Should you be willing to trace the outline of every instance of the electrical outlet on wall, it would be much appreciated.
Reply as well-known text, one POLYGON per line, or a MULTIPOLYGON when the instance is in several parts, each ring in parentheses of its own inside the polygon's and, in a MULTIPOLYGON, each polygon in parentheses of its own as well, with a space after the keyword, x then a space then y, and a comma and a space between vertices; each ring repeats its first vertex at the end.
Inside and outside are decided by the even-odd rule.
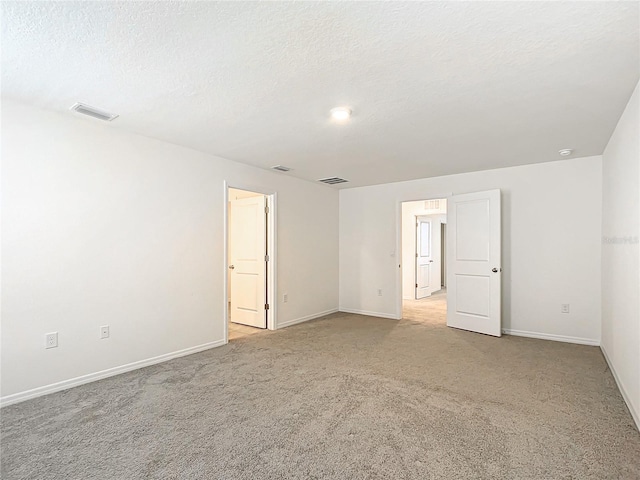
POLYGON ((58 345, 58 334, 57 332, 53 332, 45 335, 45 348, 49 349, 50 348, 56 348, 58 345))
POLYGON ((110 333, 109 330, 109 325, 105 325, 100 327, 100 338, 103 339, 109 338, 110 333))
POLYGON ((378 289, 378 296, 382 296, 383 295, 382 290, 383 289, 378 289))
POLYGON ((561 313, 566 314, 570 313, 570 304, 561 304, 561 313))

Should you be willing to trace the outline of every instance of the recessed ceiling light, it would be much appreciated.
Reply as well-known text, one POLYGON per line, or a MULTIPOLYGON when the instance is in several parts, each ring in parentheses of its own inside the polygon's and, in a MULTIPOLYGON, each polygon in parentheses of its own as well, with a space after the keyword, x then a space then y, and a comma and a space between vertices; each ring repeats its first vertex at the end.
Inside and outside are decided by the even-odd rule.
POLYGON ((560 149, 558 153, 562 156, 568 156, 572 154, 573 150, 571 149, 560 149))
POLYGON ((331 115, 334 120, 343 121, 349 119, 352 113, 351 109, 350 109, 346 107, 337 107, 335 108, 334 108, 330 111, 331 115))

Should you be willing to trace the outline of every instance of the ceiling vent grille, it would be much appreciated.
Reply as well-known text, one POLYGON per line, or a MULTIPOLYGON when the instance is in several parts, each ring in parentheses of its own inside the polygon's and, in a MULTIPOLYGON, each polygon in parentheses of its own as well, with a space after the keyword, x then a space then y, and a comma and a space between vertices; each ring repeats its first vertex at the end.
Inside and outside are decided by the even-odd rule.
POLYGON ((109 113, 81 103, 77 103, 70 108, 79 113, 90 116, 94 118, 99 119, 105 121, 111 121, 118 117, 118 115, 109 113))
POLYGON ((270 167, 274 170, 282 172, 287 172, 291 171, 291 168, 285 166, 279 165, 275 165, 277 166, 270 167))
POLYGON ((429 200, 425 201, 425 209, 428 210, 439 210, 440 208, 440 201, 441 200, 438 199, 434 200, 429 200))
POLYGON ((327 184, 331 185, 343 183, 347 183, 349 181, 338 177, 330 177, 328 178, 320 179, 317 181, 327 184))

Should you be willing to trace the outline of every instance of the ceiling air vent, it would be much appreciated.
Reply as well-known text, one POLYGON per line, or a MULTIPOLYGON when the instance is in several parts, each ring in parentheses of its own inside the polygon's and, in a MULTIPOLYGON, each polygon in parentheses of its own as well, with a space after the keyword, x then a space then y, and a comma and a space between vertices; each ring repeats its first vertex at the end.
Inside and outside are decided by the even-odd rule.
POLYGON ((276 170, 282 172, 286 172, 291 171, 291 168, 280 165, 275 165, 277 166, 270 167, 274 170, 276 170))
POLYGON ((329 178, 320 179, 317 181, 327 184, 331 185, 343 183, 347 183, 349 181, 338 177, 331 177, 329 178))
POLYGON ((438 199, 434 200, 429 200, 425 201, 425 209, 428 210, 439 210, 440 208, 440 201, 441 200, 438 199))
POLYGON ((81 103, 77 103, 70 108, 79 113, 86 115, 105 121, 111 121, 118 117, 118 115, 109 113, 81 103))

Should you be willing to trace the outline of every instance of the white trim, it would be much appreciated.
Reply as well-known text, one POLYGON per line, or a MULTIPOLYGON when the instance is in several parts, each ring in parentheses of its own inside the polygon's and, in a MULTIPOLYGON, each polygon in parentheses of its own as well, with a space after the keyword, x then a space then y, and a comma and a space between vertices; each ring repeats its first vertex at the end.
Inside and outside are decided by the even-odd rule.
POLYGON ((640 430, 640 414, 635 410, 633 405, 628 394, 615 370, 611 361, 604 347, 605 346, 600 345, 600 348, 617 385, 618 388, 635 423, 638 430, 640 430))
POLYGON ((508 335, 518 336, 532 338, 578 344, 593 346, 600 346, 600 340, 577 337, 558 335, 526 331, 507 329, 502 329, 502 333, 508 335))
POLYGON ((267 328, 274 331, 277 327, 278 298, 276 288, 277 290, 277 244, 278 240, 277 221, 278 215, 277 211, 278 205, 278 193, 275 191, 268 196, 269 202, 269 212, 267 224, 267 232, 268 244, 267 253, 269 256, 270 268, 269 266, 267 275, 268 295, 268 302, 270 306, 268 313, 268 317, 267 328))
POLYGON ((400 320, 402 318, 394 314, 375 312, 368 311, 355 309, 349 309, 340 307, 339 310, 341 312, 362 315, 376 317, 392 319, 396 320, 400 320))
MULTIPOLYGON (((403 276, 404 264, 403 260, 402 217, 402 207, 403 201, 398 200, 395 207, 396 213, 395 217, 396 239, 395 257, 394 270, 396 262, 398 265, 398 269, 396 270, 395 287, 396 314, 395 314, 394 319, 402 318, 403 308, 403 297, 404 293, 403 288, 403 276)), ((359 312, 354 310, 347 313, 353 313, 360 314, 359 312)), ((343 311, 347 310, 341 309, 343 311)))
POLYGON ((3 407, 31 399, 71 388, 138 369, 160 363, 177 358, 193 354, 224 345, 228 343, 223 340, 219 340, 158 356, 119 366, 59 382, 10 395, 0 398, 0 407, 3 407))
POLYGON ((338 312, 338 309, 332 309, 326 311, 313 314, 302 317, 284 322, 278 324, 277 329, 285 328, 293 325, 301 323, 318 318, 334 313, 338 312))
POLYGON ((229 324, 229 308, 228 273, 229 263, 228 258, 229 254, 228 237, 229 207, 229 183, 224 179, 223 184, 224 191, 223 196, 223 251, 224 259, 223 263, 224 267, 223 278, 223 323, 223 338, 226 344, 229 340, 229 334, 228 330, 229 324))

